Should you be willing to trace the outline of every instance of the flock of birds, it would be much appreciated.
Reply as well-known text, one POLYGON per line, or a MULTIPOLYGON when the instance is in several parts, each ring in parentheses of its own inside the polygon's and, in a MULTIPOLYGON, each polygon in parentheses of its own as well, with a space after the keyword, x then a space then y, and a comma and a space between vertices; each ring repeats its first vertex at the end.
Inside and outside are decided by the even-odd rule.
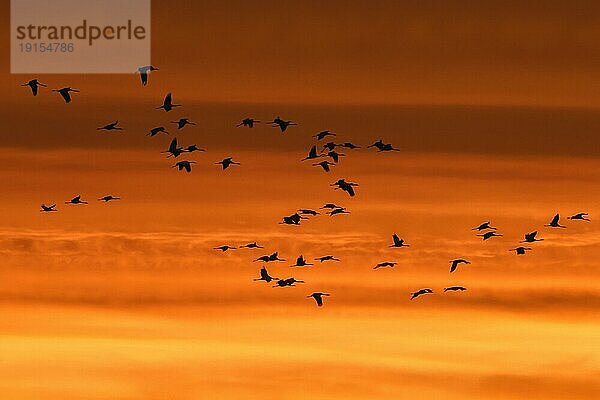
MULTIPOLYGON (((315 161, 312 166, 319 167, 325 172, 330 172, 346 154, 338 152, 337 149, 355 150, 361 147, 350 142, 336 143, 329 140, 319 151, 317 143, 311 147, 307 155, 301 161, 315 161), (323 158, 327 160, 315 162, 323 158)), ((265 265, 272 262, 285 262, 276 251, 252 260, 263 264, 255 281, 263 281, 277 288, 292 287, 305 281, 291 277, 283 279, 271 276, 265 265)), ((164 153, 166 157, 176 159, 184 154, 207 151, 194 144, 183 147, 178 144, 177 138, 173 138, 164 153)), ((321 213, 315 209, 300 209, 290 215, 282 217, 280 224, 299 225, 301 221, 321 213)), ((526 245, 545 240, 538 237, 538 230, 526 234, 518 246, 510 250, 521 256, 533 248, 526 245)), ((492 226, 489 220, 472 229, 485 241, 498 237, 502 237, 497 228, 492 226)), ((351 197, 356 196, 356 188, 360 185, 341 178, 331 184, 334 190, 341 190, 351 197)), ((327 203, 319 209, 331 217, 351 213, 346 208, 332 203, 327 203)), ((299 124, 290 120, 285 120, 277 117, 266 124, 279 129, 284 134, 288 128, 299 124)), ((249 249, 264 249, 256 241, 238 246, 222 245, 213 248, 222 252, 244 248, 249 249)), ((377 140, 366 148, 374 148, 379 152, 396 152, 400 150, 382 140, 377 140)), ((183 105, 173 103, 173 95, 169 92, 165 97, 161 106, 155 108, 168 112, 183 105)), ((51 90, 58 93, 67 104, 72 101, 71 93, 80 93, 69 86, 51 90)), ((138 68, 142 86, 147 86, 149 73, 160 69, 150 65, 138 68)), ((40 87, 48 87, 35 78, 22 85, 30 88, 33 96, 37 96, 40 87)), ((172 167, 190 173, 195 162, 185 159, 176 162, 172 167)), ((214 163, 225 170, 232 166, 241 166, 240 162, 234 161, 232 156, 214 163)), ((467 259, 460 258, 450 260, 449 273, 455 272, 459 266, 471 264, 467 259)), ((102 131, 124 131, 118 120, 96 128, 102 131)), ((411 246, 394 232, 390 248, 402 248, 411 246)), ((242 120, 236 127, 253 128, 262 121, 250 117, 242 120)), ((318 306, 323 306, 323 298, 331 295, 324 292, 314 292, 306 297, 313 298, 318 306)), ((336 134, 328 130, 317 132, 313 137, 319 144, 327 137, 335 137, 336 134)), ((183 117, 175 121, 171 121, 179 130, 195 123, 188 118, 183 117)), ((163 125, 149 129, 147 136, 153 137, 159 134, 170 134, 163 125)), ((290 267, 303 267, 315 265, 300 255, 290 267)), ((410 293, 411 300, 423 295, 435 293, 431 288, 423 288, 410 293)), ((580 212, 566 218, 573 221, 590 221, 586 212, 580 212)), ((314 259, 315 262, 338 262, 342 260, 332 255, 324 255, 314 259)), ((560 215, 556 214, 546 226, 552 228, 567 228, 560 224, 560 215)), ((80 194, 64 203, 71 205, 87 205, 87 201, 83 201, 80 194)), ((372 269, 393 268, 398 262, 384 261, 375 265, 372 269)), ((41 204, 41 212, 57 212, 57 204, 41 204)), ((459 292, 467 290, 464 286, 450 286, 443 288, 443 292, 459 292)), ((96 199, 106 203, 121 199, 111 194, 96 199)))

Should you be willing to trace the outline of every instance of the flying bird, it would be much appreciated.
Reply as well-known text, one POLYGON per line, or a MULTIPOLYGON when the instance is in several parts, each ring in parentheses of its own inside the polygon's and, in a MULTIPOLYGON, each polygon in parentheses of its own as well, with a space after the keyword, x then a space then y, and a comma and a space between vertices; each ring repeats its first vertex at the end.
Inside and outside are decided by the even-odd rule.
POLYGON ((176 129, 181 129, 185 127, 187 125, 196 125, 196 123, 192 122, 190 119, 186 118, 181 118, 177 121, 172 121, 170 122, 178 125, 178 128, 176 129))
POLYGON ((432 294, 433 292, 434 291, 428 288, 425 288, 411 293, 411 300, 416 298, 421 295, 428 294, 432 294))
POLYGON ((283 217, 282 222, 278 223, 280 224, 295 225, 299 225, 300 221, 303 219, 309 219, 305 217, 303 217, 297 213, 295 213, 289 216, 283 217))
POLYGON ((298 212, 301 215, 310 215, 315 216, 319 214, 320 213, 316 211, 311 209, 299 209, 298 212))
POLYGON ((177 138, 173 138, 167 150, 162 152, 163 153, 168 153, 167 157, 171 157, 172 156, 176 158, 183 153, 184 153, 184 151, 182 147, 178 147, 177 142, 177 138))
POLYGON ((352 197, 356 196, 355 195, 354 187, 359 185, 355 183, 347 182, 343 179, 339 179, 339 180, 330 185, 331 186, 337 186, 334 190, 340 189, 346 192, 352 197))
POLYGON ((405 239, 400 239, 399 237, 395 232, 392 237, 393 239, 393 244, 388 247, 397 247, 395 248, 404 247, 408 247, 411 245, 406 244, 404 240, 405 239))
POLYGON ((317 260, 321 262, 321 263, 325 261, 341 261, 341 260, 331 255, 325 255, 327 256, 323 256, 315 258, 315 260, 317 260))
POLYGON ((246 118, 242 120, 236 127, 240 127, 242 126, 250 128, 253 128, 254 124, 259 123, 261 122, 252 118, 246 118))
POLYGON ((176 163, 176 164, 171 167, 174 168, 178 168, 179 171, 185 170, 188 173, 190 173, 192 168, 192 164, 194 164, 197 162, 193 161, 183 160, 176 163))
POLYGON ((302 161, 314 159, 321 157, 321 156, 317 154, 317 150, 315 145, 313 145, 309 151, 308 156, 301 160, 302 161))
POLYGON ((391 268, 395 267, 396 264, 397 266, 397 262, 382 262, 378 264, 372 269, 378 269, 384 267, 391 267, 391 268))
POLYGON ((165 98, 162 105, 158 107, 155 108, 158 109, 163 109, 167 112, 171 111, 173 108, 182 106, 179 104, 173 104, 172 101, 172 93, 168 93, 165 98))
POLYGON ((328 130, 326 130, 319 132, 311 137, 313 137, 320 141, 326 137, 331 136, 336 136, 336 134, 328 130))
POLYGON ((260 249, 264 248, 264 247, 257 244, 257 242, 253 242, 245 245, 240 246, 240 248, 260 248, 260 249))
POLYGON ((331 151, 330 151, 325 155, 329 157, 336 163, 339 161, 339 157, 344 156, 345 156, 345 154, 341 154, 333 150, 331 151))
POLYGON ((323 307, 323 296, 330 296, 330 294, 326 293, 319 292, 315 292, 310 295, 306 296, 309 298, 312 297, 316 302, 317 306, 321 307, 322 305, 323 307))
POLYGON ((59 211, 55 208, 56 206, 56 204, 53 204, 48 206, 44 204, 41 204, 41 207, 40 212, 54 212, 59 211))
POLYGON ((520 242, 523 243, 530 243, 538 241, 542 241, 545 239, 540 239, 536 238, 538 231, 533 231, 535 232, 528 233, 524 235, 524 240, 520 242))
POLYGON ((332 151, 339 145, 333 142, 328 142, 323 145, 323 150, 332 151))
POLYGON ((348 142, 346 142, 341 144, 338 146, 350 149, 355 149, 360 148, 362 147, 352 144, 354 143, 348 142))
POLYGON ((158 127, 152 128, 147 135, 148 136, 153 137, 157 135, 158 133, 162 133, 169 134, 168 130, 167 132, 165 128, 166 127, 160 126, 158 127))
POLYGON ((98 201, 102 201, 107 202, 116 200, 120 200, 122 198, 118 197, 115 197, 111 195, 108 195, 98 199, 98 201))
POLYGON ((183 149, 184 152, 188 152, 189 153, 197 151, 202 152, 206 151, 205 149, 201 148, 200 148, 195 144, 191 145, 190 145, 184 148, 183 149))
POLYGON ((464 259, 455 259, 450 261, 451 265, 450 269, 450 273, 454 272, 457 268, 459 264, 471 264, 470 262, 464 259))
POLYGON ((20 86, 29 86, 32 92, 33 96, 37 96, 39 86, 47 87, 46 86, 48 85, 43 84, 36 79, 33 79, 22 85, 20 86))
POLYGON ((81 200, 81 195, 78 195, 70 200, 65 202, 65 204, 76 204, 74 205, 81 204, 87 204, 89 203, 81 200))
POLYGON ((330 166, 333 166, 337 164, 333 163, 332 163, 328 161, 322 161, 322 162, 314 164, 311 165, 315 166, 319 166, 326 172, 330 172, 330 166))
POLYGON ((296 280, 296 279, 292 277, 293 278, 282 279, 278 280, 276 284, 272 287, 278 287, 295 286, 295 283, 304 283, 304 281, 300 280, 296 280))
POLYGON ((296 259, 296 263, 293 265, 290 266, 293 267, 298 267, 311 266, 315 264, 308 263, 307 260, 304 259, 302 255, 301 255, 296 259))
POLYGON ((226 158, 221 161, 214 163, 222 165, 222 168, 223 170, 227 169, 230 165, 242 165, 238 162, 233 161, 232 157, 227 157, 229 158, 226 158))
POLYGON ((279 128, 283 134, 286 131, 289 126, 297 125, 298 124, 288 120, 283 120, 279 117, 277 117, 272 121, 268 123, 274 127, 279 127, 279 128))
POLYGON ((390 144, 385 143, 380 139, 367 147, 367 148, 376 147, 378 152, 395 151, 400 151, 399 149, 395 148, 390 144))
POLYGON ((138 68, 138 72, 140 75, 141 82, 142 86, 146 86, 148 82, 148 74, 152 71, 157 71, 160 69, 151 65, 147 65, 149 66, 143 66, 138 68))
POLYGON ((115 120, 117 121, 108 124, 101 127, 97 128, 97 130, 108 130, 106 131, 115 130, 123 130, 123 128, 118 126, 118 120, 115 120))
POLYGON ((511 251, 515 251, 517 255, 523 255, 528 251, 532 250, 532 248, 524 247, 522 246, 520 246, 513 249, 508 250, 511 251))
POLYGON ((482 237, 484 241, 489 239, 493 237, 500 237, 504 235, 500 234, 497 234, 497 233, 493 231, 489 231, 482 234, 480 234, 476 235, 482 237))
POLYGON ((264 281, 268 283, 269 283, 274 280, 278 280, 280 278, 271 277, 265 267, 262 267, 260 270, 260 278, 255 278, 254 281, 264 281))
POLYGON ((468 290, 465 287, 461 286, 450 286, 452 287, 447 287, 443 289, 444 292, 451 291, 463 291, 468 290))
POLYGON ((590 219, 586 218, 589 214, 587 213, 581 212, 574 215, 567 217, 567 219, 572 220, 576 220, 591 221, 590 219))
POLYGON ((478 226, 474 228, 471 229, 479 231, 488 229, 493 230, 497 230, 497 228, 490 226, 491 221, 487 221, 487 222, 482 223, 478 226))
POLYGON ((221 246, 215 247, 212 249, 223 251, 221 252, 225 252, 229 250, 234 250, 237 248, 227 245, 223 245, 221 246))
POLYGON ((72 99, 71 98, 70 92, 79 92, 79 90, 73 89, 69 87, 64 87, 66 88, 56 89, 51 90, 54 92, 58 92, 63 98, 65 102, 66 103, 70 103, 72 99))
POLYGON ((346 208, 341 207, 334 209, 326 214, 332 216, 340 214, 350 214, 350 212, 345 209, 346 208))
POLYGON ((252 261, 256 262, 259 261, 265 262, 282 261, 287 261, 284 259, 280 259, 278 256, 278 252, 274 252, 273 254, 267 255, 262 256, 252 261))
POLYGON ((566 226, 564 226, 560 225, 559 221, 560 215, 557 213, 552 219, 548 225, 544 225, 546 226, 556 228, 566 228, 566 226))
POLYGON ((328 203, 326 204, 322 207, 320 208, 323 209, 330 209, 343 208, 332 203, 328 203))

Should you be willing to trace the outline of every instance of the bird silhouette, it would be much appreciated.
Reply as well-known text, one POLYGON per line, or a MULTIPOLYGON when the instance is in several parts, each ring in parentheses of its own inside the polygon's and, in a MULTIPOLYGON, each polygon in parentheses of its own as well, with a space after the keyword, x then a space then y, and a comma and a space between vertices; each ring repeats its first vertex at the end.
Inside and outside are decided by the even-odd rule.
POLYGON ((342 208, 342 207, 335 205, 337 204, 330 203, 328 203, 324 205, 321 209, 331 209, 342 208))
POLYGON ((478 226, 474 228, 471 229, 479 231, 488 229, 493 230, 497 230, 497 228, 490 226, 490 221, 485 221, 487 222, 482 223, 478 226))
POLYGON ((372 144, 372 145, 367 146, 367 148, 376 147, 378 152, 396 151, 400 151, 399 149, 395 148, 390 144, 388 144, 384 143, 381 139, 372 144))
POLYGON ((497 234, 497 233, 493 231, 489 231, 482 234, 480 234, 476 235, 482 237, 484 241, 489 239, 493 237, 500 237, 504 235, 500 234, 497 234))
POLYGON ((171 157, 172 156, 176 158, 180 155, 185 152, 181 146, 180 148, 177 144, 177 138, 173 138, 167 150, 162 152, 163 153, 168 153, 167 157, 171 157))
POLYGON ((557 213, 552 219, 549 224, 545 225, 545 226, 557 228, 566 228, 566 226, 564 226, 560 225, 559 221, 560 215, 557 213))
POLYGON ((178 125, 178 130, 183 128, 187 125, 196 125, 196 123, 192 122, 190 119, 186 118, 181 118, 177 121, 172 121, 170 122, 178 125))
POLYGON ((281 131, 283 133, 286 131, 289 126, 297 125, 298 124, 288 120, 287 121, 280 118, 281 117, 277 117, 272 121, 268 123, 274 127, 278 127, 281 131))
POLYGON ((339 145, 333 142, 328 142, 323 145, 323 150, 332 151, 339 145))
POLYGON ((574 215, 567 217, 567 219, 572 220, 576 220, 591 221, 589 218, 585 218, 590 214, 587 213, 581 212, 574 215))
POLYGON ((107 202, 116 200, 120 200, 122 198, 118 197, 115 197, 111 195, 107 195, 103 197, 98 199, 98 201, 102 201, 107 202))
POLYGON ((190 173, 192 169, 192 164, 193 164, 197 163, 195 161, 181 160, 171 167, 174 168, 178 168, 179 171, 185 170, 188 173, 190 173))
POLYGON ((56 204, 53 204, 48 206, 44 204, 41 204, 41 207, 40 212, 54 212, 58 211, 56 208, 56 204))
POLYGON ((338 146, 350 149, 355 149, 360 148, 362 147, 352 144, 354 143, 349 142, 345 142, 341 144, 338 146))
POLYGON ((172 99, 172 93, 168 93, 165 97, 165 98, 162 105, 158 107, 155 108, 158 109, 163 109, 167 112, 171 111, 173 108, 182 106, 179 104, 173 104, 172 99))
POLYGON ((236 127, 238 127, 245 126, 243 127, 253 128, 254 124, 259 123, 261 122, 252 118, 246 118, 242 120, 236 127))
POLYGON ((315 260, 317 260, 321 262, 321 263, 325 261, 341 261, 341 260, 337 258, 332 255, 325 255, 327 256, 323 256, 315 258, 315 260))
POLYGON ((450 261, 451 265, 450 269, 450 273, 454 272, 457 268, 459 264, 471 264, 470 262, 464 259, 455 259, 450 261))
POLYGON ((400 239, 398 235, 395 232, 392 237, 393 241, 393 244, 388 247, 394 247, 398 248, 403 247, 408 247, 411 245, 406 244, 404 240, 405 239, 400 239))
POLYGON ((147 65, 149 66, 143 66, 138 68, 138 70, 137 70, 140 75, 141 82, 142 86, 146 86, 148 82, 148 76, 151 71, 157 71, 160 69, 151 65, 147 65))
POLYGON ((337 186, 334 190, 340 189, 346 192, 352 197, 356 196, 355 195, 354 187, 359 185, 355 183, 347 182, 343 179, 339 179, 339 180, 330 185, 331 186, 337 186))
POLYGON ((280 278, 272 277, 270 276, 266 268, 264 267, 263 266, 260 270, 260 278, 255 278, 254 281, 264 281, 268 283, 269 283, 274 280, 278 280, 280 278))
POLYGON ((328 130, 326 130, 319 132, 311 137, 313 137, 320 141, 326 137, 331 136, 336 136, 336 134, 328 130))
POLYGON ((303 219, 309 219, 305 217, 303 217, 297 213, 295 213, 289 216, 283 217, 282 222, 278 223, 280 224, 295 225, 299 225, 300 221, 303 219))
POLYGON ((167 132, 165 128, 166 127, 160 126, 158 127, 152 128, 147 135, 148 136, 153 137, 157 135, 158 133, 162 133, 169 134, 168 130, 167 132))
POLYGON ((397 266, 397 262, 382 262, 378 264, 372 269, 377 269, 385 267, 389 267, 391 268, 395 267, 396 264, 397 266))
POLYGON ((115 130, 123 130, 123 128, 117 126, 119 121, 117 119, 116 121, 108 124, 101 127, 98 127, 97 130, 108 130, 106 131, 115 130))
POLYGON ((276 284, 272 287, 278 287, 295 286, 295 283, 304 283, 304 281, 300 280, 296 280, 296 279, 292 277, 293 278, 282 279, 278 280, 276 284))
POLYGON ((339 162, 339 157, 346 156, 345 154, 341 154, 333 150, 327 153, 326 156, 330 157, 335 163, 339 162))
POLYGON ((306 297, 310 298, 312 297, 316 302, 317 306, 321 307, 322 305, 323 307, 323 297, 326 296, 330 296, 330 294, 326 293, 319 292, 315 292, 311 294, 306 297))
POLYGON ((212 249, 223 251, 221 252, 225 252, 229 250, 234 250, 237 248, 227 245, 223 245, 221 246, 215 247, 212 249))
POLYGON ((399 151, 401 149, 395 148, 390 144, 384 144, 383 146, 379 147, 378 148, 378 152, 399 151))
POLYGON ((322 156, 317 154, 317 150, 315 145, 313 145, 309 151, 308 155, 300 161, 310 160, 315 159, 320 157, 322 156))
POLYGON ((65 202, 65 204, 76 204, 74 205, 81 204, 87 204, 89 203, 81 200, 81 195, 78 195, 70 200, 65 202))
POLYGON ((350 214, 350 212, 345 209, 346 208, 340 207, 335 209, 334 209, 327 213, 328 215, 332 216, 340 214, 350 214))
POLYGON ((251 243, 250 243, 240 246, 240 248, 249 248, 254 249, 252 248, 257 248, 261 249, 264 248, 264 247, 257 244, 257 242, 253 242, 251 243))
POLYGON ((513 249, 508 250, 511 251, 515 251, 517 255, 523 255, 528 251, 532 250, 532 248, 524 247, 522 246, 520 246, 513 249))
POLYGON ((232 157, 227 157, 229 158, 226 158, 221 161, 214 163, 222 165, 222 168, 223 170, 227 169, 230 165, 242 165, 238 162, 233 161, 232 157))
POLYGON ((57 92, 61 95, 65 102, 66 103, 70 103, 72 99, 70 93, 73 92, 79 93, 79 90, 73 89, 69 87, 65 87, 65 88, 58 89, 54 89, 51 91, 56 92, 57 92))
POLYGON ((43 84, 36 79, 33 79, 22 85, 20 86, 29 86, 32 92, 33 96, 37 96, 39 86, 45 87, 48 85, 43 84))
POLYGON ((432 294, 433 292, 434 291, 428 288, 425 288, 411 293, 411 297, 410 299, 412 300, 416 298, 421 295, 428 294, 432 294))
POLYGON ((310 215, 315 216, 319 214, 320 213, 316 211, 311 209, 299 209, 298 212, 301 215, 310 215))
POLYGON ((536 237, 538 233, 537 231, 533 231, 535 232, 528 233, 524 235, 524 240, 520 242, 523 243, 530 243, 538 241, 542 241, 545 239, 540 239, 536 238, 536 237))
POLYGON ((330 172, 330 166, 333 166, 337 164, 333 163, 332 163, 328 161, 322 161, 322 162, 314 164, 311 165, 315 166, 319 166, 326 172, 330 172))
POLYGON ((205 152, 206 150, 207 149, 200 148, 195 144, 191 145, 190 145, 184 148, 183 149, 184 152, 188 152, 189 153, 197 151, 201 152, 205 152))
POLYGON ((269 255, 264 255, 252 261, 256 262, 258 261, 267 262, 271 262, 278 261, 282 262, 287 260, 283 259, 280 259, 278 255, 278 252, 275 252, 269 255))
POLYGON ((451 291, 466 291, 467 289, 465 287, 461 286, 450 286, 452 287, 447 287, 443 289, 444 292, 451 291))
POLYGON ((301 255, 296 259, 296 263, 293 265, 290 266, 293 267, 298 267, 311 266, 315 264, 308 263, 307 260, 304 259, 302 255, 301 255))

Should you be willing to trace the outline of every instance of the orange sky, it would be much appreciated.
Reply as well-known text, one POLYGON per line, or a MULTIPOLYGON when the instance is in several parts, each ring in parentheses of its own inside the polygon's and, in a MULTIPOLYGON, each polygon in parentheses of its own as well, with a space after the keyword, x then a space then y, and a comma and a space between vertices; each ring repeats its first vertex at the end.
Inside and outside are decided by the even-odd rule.
MULTIPOLYGON (((598 140, 597 12, 584 2, 525 5, 515 2, 380 2, 376 5, 356 2, 153 2, 153 63, 161 68, 142 89, 135 75, 39 75, 52 88, 67 85, 80 89, 69 106, 45 89, 36 98, 19 85, 31 77, 8 74, 8 60, 0 56, 3 121, 0 161, 2 218, 0 222, 0 354, 0 393, 11 399, 318 399, 590 399, 600 397, 599 279, 600 151, 598 140), (382 137, 403 151, 382 154, 363 149, 350 151, 329 174, 300 161, 313 143, 312 135, 323 128, 339 133, 335 139, 365 146, 382 137), (199 124, 176 134, 182 145, 196 143, 208 151, 188 156, 198 162, 190 175, 170 169, 174 160, 162 158, 171 137, 146 138, 146 130, 186 115, 199 124), (282 289, 253 281, 261 265, 250 260, 277 250, 288 262, 268 266, 272 276, 306 279, 306 285, 282 289), (351 215, 314 217, 296 227, 276 223, 299 208, 318 208, 329 201, 349 208, 351 215), (300 122, 284 135, 262 124, 250 131, 234 125, 249 114, 265 121, 278 115, 300 122), (545 240, 522 258, 509 252, 526 232, 538 229, 545 240), (309 259, 326 254, 338 255, 343 261, 298 270, 288 267, 300 253, 309 259), (470 229, 490 218, 505 236, 483 242, 470 229), (329 184, 340 177, 360 183, 355 199, 331 189, 329 184), (184 107, 168 114, 154 109, 169 90, 184 107), (220 253, 211 248, 224 244, 238 245, 256 240, 267 248, 220 253), (118 118, 126 133, 99 133, 95 128, 118 118), (222 172, 212 163, 230 155, 243 164, 222 172), (473 263, 449 275, 448 259, 465 257, 473 263), (305 297, 313 291, 331 292, 322 309, 305 297), (406 249, 388 249, 394 231, 412 245, 406 249), (568 228, 557 230, 543 227, 557 211, 568 228), (410 291, 431 286, 437 294, 409 301, 410 291), (587 210, 594 222, 566 221, 566 215, 587 210), (67 206, 63 202, 80 193, 91 205, 67 206), (380 261, 399 261, 395 270, 371 270, 380 261), (58 203, 58 213, 39 213, 39 203, 58 203), (443 286, 465 285, 468 292, 440 294, 443 286), (102 205, 95 199, 110 193, 124 200, 102 205)), ((0 24, 3 39, 8 43, 8 24, 0 24)))

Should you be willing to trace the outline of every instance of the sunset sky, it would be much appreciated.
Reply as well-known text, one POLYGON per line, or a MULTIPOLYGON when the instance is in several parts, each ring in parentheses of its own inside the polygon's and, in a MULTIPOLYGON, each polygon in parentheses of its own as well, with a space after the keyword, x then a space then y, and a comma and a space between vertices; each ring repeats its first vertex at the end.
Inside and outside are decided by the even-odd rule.
MULTIPOLYGON (((0 55, 2 133, 0 145, 0 257, 0 393, 7 399, 71 400, 314 399, 600 399, 600 184, 600 7, 587 2, 439 1, 154 1, 152 5, 152 63, 160 68, 143 88, 137 75, 11 75, 7 51, 0 55), (301 160, 316 141, 311 136, 325 128, 337 132, 336 142, 350 141, 364 148, 347 151, 329 174, 301 160), (170 168, 175 162, 161 154, 177 130, 170 122, 185 116, 198 123, 175 134, 182 145, 197 144, 208 151, 185 156, 196 162, 190 175, 170 168), (300 208, 317 209, 329 201, 347 207, 351 215, 313 217, 297 226, 279 225, 280 219, 300 208), (306 280, 291 289, 254 281, 262 264, 251 260, 275 251, 288 261, 266 265, 273 276, 306 280), (248 115, 267 122, 277 116, 299 122, 284 134, 262 123, 251 129, 234 127, 248 115), (300 253, 309 259, 332 253, 343 261, 296 269, 289 267, 300 253), (523 257, 509 251, 534 229, 545 239, 523 257), (471 228, 489 219, 504 236, 483 242, 471 228), (354 199, 328 185, 341 177, 360 184, 354 199), (256 241, 266 249, 217 252, 213 246, 243 244, 256 241), (68 105, 48 89, 65 86, 81 90, 68 105), (402 151, 382 154, 364 147, 381 138, 402 151), (35 77, 48 85, 36 98, 21 84, 35 77), (182 107, 167 113, 157 109, 168 91, 182 107), (242 164, 222 171, 213 163, 230 155, 242 164), (321 308, 305 296, 315 291, 331 293, 321 308), (95 129, 117 119, 126 131, 115 133, 95 129), (393 232, 406 240, 412 247, 389 249, 393 232), (449 274, 449 259, 466 258, 472 262, 449 274), (172 135, 145 136, 150 128, 164 124, 172 135), (436 293, 410 301, 410 293, 427 286, 436 293), (72 206, 63 203, 79 193, 90 205, 72 206), (566 229, 544 227, 557 212, 566 229), (566 220, 576 212, 588 212, 592 222, 566 220), (441 293, 444 286, 465 285, 466 293, 441 293), (399 262, 395 269, 371 269, 382 260, 399 262), (40 213, 41 204, 58 203, 58 213, 40 213), (108 193, 123 199, 107 204, 95 201, 108 193)), ((9 46, 9 3, 3 2, 0 29, 5 48, 9 46)))

